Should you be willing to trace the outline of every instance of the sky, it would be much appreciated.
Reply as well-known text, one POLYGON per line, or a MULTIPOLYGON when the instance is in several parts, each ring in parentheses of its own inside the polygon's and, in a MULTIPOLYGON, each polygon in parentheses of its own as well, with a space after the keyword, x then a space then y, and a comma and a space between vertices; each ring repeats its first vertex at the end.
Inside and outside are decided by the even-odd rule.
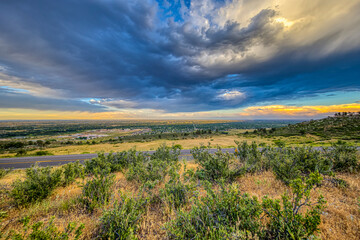
POLYGON ((21 119, 252 119, 314 119, 345 111, 360 112, 360 0, 223 0, 63 0, 59 1, 39 0, 25 1, 0 1, 0 120, 21 119))

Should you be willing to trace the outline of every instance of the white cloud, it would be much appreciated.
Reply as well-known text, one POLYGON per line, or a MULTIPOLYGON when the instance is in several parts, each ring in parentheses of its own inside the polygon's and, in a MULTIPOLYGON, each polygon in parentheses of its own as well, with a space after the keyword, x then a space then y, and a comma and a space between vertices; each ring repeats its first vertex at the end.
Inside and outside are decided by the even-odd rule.
POLYGON ((245 94, 239 91, 235 90, 230 90, 232 91, 225 91, 225 92, 218 95, 217 98, 223 100, 236 100, 243 99, 245 96, 245 94))

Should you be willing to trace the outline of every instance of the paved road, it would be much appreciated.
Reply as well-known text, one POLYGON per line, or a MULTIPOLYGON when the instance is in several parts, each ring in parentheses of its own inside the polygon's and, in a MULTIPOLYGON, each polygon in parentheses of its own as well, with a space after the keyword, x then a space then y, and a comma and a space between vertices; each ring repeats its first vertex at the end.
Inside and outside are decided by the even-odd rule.
MULTIPOLYGON (((74 162, 78 161, 83 162, 84 160, 88 160, 93 158, 97 156, 97 154, 74 154, 70 155, 55 155, 49 156, 27 157, 4 158, 0 158, 0 168, 12 168, 16 169, 23 168, 29 168, 37 162, 39 166, 54 166, 66 164, 70 162, 74 162)), ((191 156, 190 150, 186 149, 187 150, 181 150, 180 158, 188 160, 192 159, 192 154, 191 156)), ((223 151, 227 151, 234 154, 234 148, 230 148, 228 149, 222 149, 223 151)), ((218 149, 211 149, 210 152, 214 153, 218 149)), ((156 151, 145 151, 151 154, 156 151)))
MULTIPOLYGON (((50 156, 28 157, 0 158, 0 168, 12 168, 16 169, 23 168, 29 168, 37 162, 39 166, 54 166, 66 164, 70 162, 74 162, 78 161, 83 162, 84 160, 88 160, 93 158, 97 156, 97 154, 75 154, 71 155, 56 155, 50 156)), ((180 159, 184 159, 189 160, 193 159, 189 149, 181 150, 180 159)), ((234 153, 235 149, 233 148, 226 148, 221 151, 226 151, 230 153, 234 153)), ((217 149, 210 149, 210 152, 213 153, 217 151, 217 149)), ((321 150, 321 147, 314 147, 313 149, 317 150, 321 150)), ((151 154, 156 151, 144 151, 151 154)), ((358 147, 359 152, 360 151, 360 147, 358 147)))

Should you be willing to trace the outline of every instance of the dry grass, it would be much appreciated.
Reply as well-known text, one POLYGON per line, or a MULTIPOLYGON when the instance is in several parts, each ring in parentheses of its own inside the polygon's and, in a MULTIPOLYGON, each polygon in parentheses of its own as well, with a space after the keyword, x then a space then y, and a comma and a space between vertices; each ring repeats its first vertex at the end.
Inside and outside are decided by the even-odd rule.
MULTIPOLYGON (((31 216, 31 222, 40 221, 48 222, 52 215, 56 217, 55 223, 60 229, 64 229, 70 221, 85 224, 83 239, 91 239, 96 236, 96 232, 103 209, 99 209, 91 214, 85 211, 76 201, 77 197, 81 194, 81 188, 77 182, 66 187, 60 187, 48 198, 27 208, 19 209, 12 207, 10 200, 3 195, 0 204, 0 209, 7 211, 8 215, 0 224, 0 231, 5 232, 12 230, 20 230, 22 227, 18 220, 26 216, 31 216)), ((314 198, 321 194, 327 199, 327 207, 322 216, 321 231, 319 236, 323 239, 359 239, 360 233, 360 208, 358 204, 358 199, 360 195, 360 175, 338 174, 338 177, 344 179, 349 183, 349 187, 344 189, 337 188, 329 184, 324 184, 311 194, 314 198)), ((247 192, 260 198, 267 195, 273 198, 278 198, 289 189, 270 172, 266 172, 259 174, 247 175, 238 179, 237 182, 241 191, 247 192)), ((147 207, 147 211, 142 220, 138 236, 141 239, 166 239, 166 234, 162 225, 172 217, 174 213, 169 213, 163 205, 159 204, 152 204, 147 207)), ((114 200, 119 196, 118 191, 133 193, 135 196, 139 190, 137 185, 126 180, 124 174, 120 173, 116 173, 116 183, 114 189, 114 200)), ((11 173, 4 178, 0 180, 0 184, 1 188, 9 189, 12 181, 19 177, 24 177, 23 169, 11 173)), ((186 166, 189 168, 197 168, 196 164, 191 162, 186 166)), ((112 205, 108 205, 104 209, 112 205)))
MULTIPOLYGON (((241 142, 246 140, 249 144, 254 141, 257 143, 264 143, 268 145, 273 145, 275 140, 281 140, 285 142, 287 146, 295 146, 303 144, 310 144, 314 146, 330 146, 331 143, 338 141, 335 139, 320 141, 320 137, 312 135, 283 137, 265 137, 252 135, 246 136, 237 134, 242 133, 247 130, 231 130, 228 135, 218 135, 202 137, 177 140, 167 140, 161 139, 148 142, 129 142, 112 144, 114 143, 104 143, 92 145, 74 145, 42 149, 56 155, 92 153, 96 153, 102 151, 106 152, 115 151, 113 152, 128 150, 135 147, 139 151, 143 151, 154 150, 164 143, 170 146, 173 144, 180 144, 185 149, 190 149, 201 144, 206 145, 209 143, 213 146, 219 146, 223 148, 235 147, 235 143, 234 140, 241 142)), ((0 154, 0 158, 7 157, 15 157, 16 153, 7 153, 3 154, 0 154)), ((353 145, 358 145, 357 141, 351 140, 347 141, 353 145)), ((35 154, 38 150, 30 151, 27 154, 35 154)))
MULTIPOLYGON (((113 152, 128 150, 135 147, 139 151, 143 151, 154 150, 164 143, 170 146, 173 144, 179 144, 185 149, 190 149, 201 144, 206 145, 210 142, 212 146, 219 146, 223 148, 235 147, 235 143, 234 140, 240 141, 246 141, 250 142, 254 141, 258 143, 263 143, 271 144, 272 142, 270 139, 255 137, 248 138, 240 137, 236 135, 222 135, 218 136, 206 137, 202 138, 202 137, 192 139, 172 140, 155 140, 150 142, 122 143, 110 144, 112 143, 106 143, 91 145, 77 145, 65 146, 53 148, 49 148, 43 149, 55 155, 77 154, 88 153, 94 153, 102 151, 106 152, 115 151, 113 152)), ((14 157, 15 153, 13 154, 0 154, 0 157, 14 157)), ((29 151, 28 154, 35 154, 36 150, 34 151, 29 151)))

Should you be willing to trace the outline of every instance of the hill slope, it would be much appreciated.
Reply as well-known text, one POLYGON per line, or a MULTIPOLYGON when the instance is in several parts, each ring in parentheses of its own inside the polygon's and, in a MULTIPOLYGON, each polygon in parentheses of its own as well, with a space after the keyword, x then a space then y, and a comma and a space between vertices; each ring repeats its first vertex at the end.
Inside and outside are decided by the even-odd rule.
POLYGON ((335 114, 335 116, 317 120, 312 120, 295 124, 287 125, 289 126, 273 129, 270 131, 272 135, 284 136, 299 135, 310 134, 315 135, 326 138, 332 137, 336 137, 344 139, 360 139, 360 113, 343 113, 341 114, 335 114))

